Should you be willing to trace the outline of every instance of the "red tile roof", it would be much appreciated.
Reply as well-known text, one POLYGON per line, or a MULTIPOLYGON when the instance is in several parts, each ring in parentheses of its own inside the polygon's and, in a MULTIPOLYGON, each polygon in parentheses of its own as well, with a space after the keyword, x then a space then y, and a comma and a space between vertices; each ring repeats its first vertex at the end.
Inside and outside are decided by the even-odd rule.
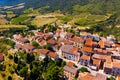
POLYGON ((70 73, 75 74, 77 74, 78 69, 74 67, 71 67, 66 65, 66 66, 63 67, 63 70, 70 73))
POLYGON ((72 41, 74 41, 79 43, 83 43, 84 41, 82 38, 75 36, 74 37, 69 39, 72 41))
POLYGON ((52 58, 58 58, 58 55, 57 54, 53 52, 49 52, 48 55, 49 56, 52 58))
POLYGON ((100 48, 104 48, 105 46, 104 42, 103 42, 101 39, 98 43, 100 47, 100 48))
POLYGON ((41 53, 46 55, 47 53, 48 55, 49 50, 45 49, 41 49, 40 51, 41 53))
POLYGON ((87 38, 85 42, 85 45, 88 46, 92 46, 92 38, 87 38))
POLYGON ((97 73, 94 79, 95 80, 107 80, 107 76, 103 75, 104 74, 97 73))
POLYGON ((81 59, 86 60, 90 60, 90 56, 83 55, 82 57, 81 55, 81 59))
POLYGON ((91 53, 92 52, 92 48, 90 47, 83 47, 82 49, 83 51, 91 53))
POLYGON ((79 75, 78 80, 94 80, 95 76, 94 77, 91 73, 85 72, 83 73, 79 73, 79 75))
POLYGON ((100 66, 101 60, 96 59, 92 59, 93 61, 93 65, 100 66))
POLYGON ((49 44, 54 45, 56 44, 56 41, 52 39, 50 39, 46 42, 49 44))
POLYGON ((78 48, 76 47, 74 47, 70 49, 69 52, 73 54, 76 54, 74 53, 78 52, 78 48))
POLYGON ((67 62, 66 65, 72 67, 74 67, 75 64, 72 62, 67 62))
POLYGON ((72 45, 74 43, 68 40, 64 39, 57 42, 60 43, 64 43, 66 45, 72 45))
POLYGON ((120 63, 116 62, 113 62, 113 68, 119 68, 120 70, 120 63))

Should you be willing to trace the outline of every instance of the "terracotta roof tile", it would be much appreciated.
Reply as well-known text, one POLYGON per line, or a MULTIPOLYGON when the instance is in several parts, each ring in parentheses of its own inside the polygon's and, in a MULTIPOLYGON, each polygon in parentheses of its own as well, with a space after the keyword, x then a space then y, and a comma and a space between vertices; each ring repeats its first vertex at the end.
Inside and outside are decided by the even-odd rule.
POLYGON ((101 60, 93 59, 93 65, 100 66, 101 60))
POLYGON ((78 52, 78 48, 76 47, 74 47, 70 49, 69 52, 73 54, 76 54, 74 53, 78 52))
POLYGON ((104 64, 104 68, 108 68, 112 69, 113 63, 111 62, 105 62, 104 64))
POLYGON ((120 68, 120 63, 116 62, 113 62, 113 68, 120 68))
POLYGON ((82 49, 83 51, 91 53, 92 52, 92 48, 90 47, 83 47, 82 49))
POLYGON ((100 48, 104 48, 105 46, 104 42, 103 42, 101 39, 98 43, 100 47, 100 48))
POLYGON ((106 55, 94 54, 92 57, 95 59, 104 60, 106 60, 106 55))
POLYGON ((104 74, 97 73, 94 79, 95 80, 107 80, 107 76, 103 75, 104 74))
POLYGON ((73 74, 77 74, 78 69, 74 67, 71 67, 66 65, 66 66, 63 67, 63 70, 73 74))
POLYGON ((85 72, 83 73, 79 73, 79 75, 78 80, 92 80, 96 77, 91 74, 92 73, 85 72))
POLYGON ((58 58, 58 55, 57 54, 53 52, 49 52, 48 55, 49 56, 52 58, 58 58))
POLYGON ((75 36, 74 37, 69 39, 72 41, 74 41, 79 43, 83 43, 84 41, 82 38, 75 36))
POLYGON ((83 55, 82 57, 81 55, 81 59, 88 60, 90 60, 90 56, 83 55))
POLYGON ((66 45, 72 45, 74 43, 68 40, 64 39, 62 40, 60 40, 59 43, 64 43, 66 45))
POLYGON ((75 64, 72 62, 67 62, 66 65, 72 67, 74 67, 75 64))
POLYGON ((92 38, 87 38, 85 44, 87 46, 92 46, 92 38))
POLYGON ((46 55, 47 53, 48 55, 49 50, 45 49, 41 49, 40 51, 41 53, 46 55))
POLYGON ((50 39, 46 42, 49 44, 54 45, 56 44, 56 41, 52 39, 50 39))

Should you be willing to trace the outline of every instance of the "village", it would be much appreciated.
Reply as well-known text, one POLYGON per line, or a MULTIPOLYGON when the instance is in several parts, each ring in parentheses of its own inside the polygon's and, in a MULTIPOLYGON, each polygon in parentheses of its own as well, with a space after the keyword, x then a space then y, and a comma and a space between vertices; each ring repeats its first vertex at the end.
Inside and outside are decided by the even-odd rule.
MULTIPOLYGON (((32 51, 34 53, 36 58, 41 61, 42 60, 47 57, 47 58, 51 58, 53 60, 57 60, 61 59, 65 61, 66 63, 66 64, 63 68, 64 78, 67 80, 75 80, 73 79, 77 77, 77 80, 105 80, 112 75, 113 76, 117 79, 115 80, 120 80, 120 43, 116 41, 116 39, 111 35, 105 38, 97 35, 88 33, 83 35, 82 35, 80 31, 77 32, 81 35, 76 35, 72 33, 66 31, 65 27, 63 25, 61 29, 57 28, 55 31, 49 32, 47 26, 41 31, 38 29, 39 30, 34 30, 28 31, 34 34, 32 36, 28 35, 23 37, 21 34, 15 34, 11 37, 13 38, 8 37, 4 37, 11 40, 15 42, 14 51, 15 52, 19 50, 20 51, 25 52, 29 55, 32 51), (39 49, 32 45, 32 43, 33 41, 38 43, 38 44, 43 48, 39 49), (86 72, 79 72, 80 68, 86 68, 89 70, 86 72), (46 45, 48 45, 49 49, 44 49, 46 48, 42 47, 46 45)), ((3 55, 1 53, 0 55, 0 61, 4 61, 5 60, 3 55)), ((17 56, 19 57, 18 53, 17 56)))

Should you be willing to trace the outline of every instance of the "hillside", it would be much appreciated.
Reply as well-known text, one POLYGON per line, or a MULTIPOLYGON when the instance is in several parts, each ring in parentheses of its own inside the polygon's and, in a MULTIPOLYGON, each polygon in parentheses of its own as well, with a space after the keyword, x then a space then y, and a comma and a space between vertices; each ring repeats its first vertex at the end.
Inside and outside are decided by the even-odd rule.
POLYGON ((15 5, 19 3, 25 3, 25 5, 24 9, 29 8, 36 8, 44 6, 48 6, 50 7, 44 10, 46 13, 46 11, 49 12, 56 10, 60 10, 64 12, 72 12, 70 13, 75 12, 88 12, 96 14, 100 14, 111 13, 118 12, 120 7, 120 0, 101 0, 103 1, 99 0, 75 0, 77 1, 71 0, 5 0, 4 3, 4 5, 15 5), (36 5, 33 5, 34 4, 36 5))
MULTIPOLYGON (((102 34, 106 35, 113 34, 117 37, 118 35, 116 34, 115 34, 120 24, 120 13, 119 15, 120 9, 120 0, 75 0, 77 1, 71 0, 4 0, 4 2, 0 2, 0 5, 4 6, 4 5, 8 7, 3 7, 5 12, 8 16, 8 12, 5 11, 12 11, 12 16, 14 15, 18 15, 14 17, 11 17, 10 20, 11 24, 19 25, 20 24, 24 25, 25 24, 31 24, 39 27, 45 24, 51 24, 57 20, 59 24, 62 23, 68 23, 72 25, 76 25, 80 27, 80 26, 85 27, 89 27, 92 29, 89 31, 94 32, 96 32, 102 35, 102 34), (53 18, 44 18, 42 20, 40 16, 43 15, 41 16, 51 13, 58 11, 59 13, 65 15, 63 16, 57 16, 53 18), (99 25, 100 29, 96 29, 99 25), (111 30, 112 30, 112 32, 108 31, 111 30), (31 15, 33 16, 28 16, 31 15), (23 4, 20 4, 21 3, 23 4), (36 5, 33 5, 34 4, 36 5), (112 28, 109 28, 110 27, 112 28)), ((118 33, 119 34, 119 31, 117 31, 118 33)), ((11 14, 9 15, 11 16, 11 14)))

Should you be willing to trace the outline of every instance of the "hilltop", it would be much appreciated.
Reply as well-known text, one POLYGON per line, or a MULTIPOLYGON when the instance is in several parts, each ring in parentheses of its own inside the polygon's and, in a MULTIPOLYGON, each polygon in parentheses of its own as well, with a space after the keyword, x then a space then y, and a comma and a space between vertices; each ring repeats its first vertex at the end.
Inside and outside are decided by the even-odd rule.
MULTIPOLYGON (((5 3, 0 3, 0 5, 4 6, 6 6, 1 8, 4 12, 2 13, 4 13, 11 16, 11 14, 13 17, 8 18, 7 20, 9 19, 10 23, 20 25, 18 24, 26 25, 31 24, 35 26, 40 26, 46 24, 51 24, 57 20, 60 23, 65 24, 63 23, 68 23, 74 26, 75 25, 76 27, 76 25, 80 27, 89 27, 92 29, 89 31, 94 32, 96 32, 101 35, 105 35, 114 34, 117 38, 116 31, 117 30, 119 30, 120 20, 120 13, 119 15, 120 9, 120 0, 83 0, 75 0, 77 1, 71 0, 7 0, 3 2, 5 3), (53 12, 57 12, 65 16, 56 16, 53 18, 47 18, 41 19, 40 16, 43 15, 41 16, 51 13, 55 13, 53 12), (109 29, 113 31, 110 33, 109 29), (97 29, 99 25, 100 29, 97 29), (17 16, 14 16, 12 15, 16 15, 17 16), (8 12, 10 11, 11 13, 8 12), (31 15, 33 16, 28 16, 31 15), (109 27, 112 26, 111 28, 109 27), (108 31, 105 30, 107 29, 108 31), (36 5, 33 5, 34 4, 36 5)), ((117 31, 118 33, 119 35, 119 31, 117 31)))

